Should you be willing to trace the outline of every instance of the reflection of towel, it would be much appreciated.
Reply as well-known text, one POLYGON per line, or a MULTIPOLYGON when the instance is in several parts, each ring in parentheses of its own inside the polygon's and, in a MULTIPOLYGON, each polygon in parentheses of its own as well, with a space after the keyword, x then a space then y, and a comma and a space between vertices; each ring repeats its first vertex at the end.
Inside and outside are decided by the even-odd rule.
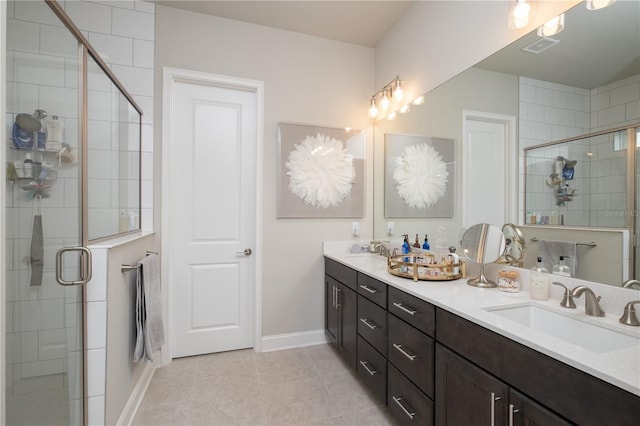
POLYGON ((160 277, 160 266, 158 254, 150 254, 143 259, 139 263, 137 278, 136 323, 136 329, 137 333, 136 344, 134 355, 134 362, 144 359, 153 361, 153 352, 159 349, 164 343, 164 332, 162 316, 161 286, 160 277))
POLYGON ((33 226, 30 250, 30 264, 31 268, 30 287, 39 287, 42 285, 43 267, 44 248, 43 237, 42 216, 38 214, 33 216, 33 226))
POLYGON ((572 278, 576 276, 577 264, 577 257, 576 242, 565 241, 541 240, 538 253, 538 256, 542 257, 543 265, 549 272, 552 272, 553 265, 559 263, 559 257, 564 255, 565 263, 570 269, 572 278))

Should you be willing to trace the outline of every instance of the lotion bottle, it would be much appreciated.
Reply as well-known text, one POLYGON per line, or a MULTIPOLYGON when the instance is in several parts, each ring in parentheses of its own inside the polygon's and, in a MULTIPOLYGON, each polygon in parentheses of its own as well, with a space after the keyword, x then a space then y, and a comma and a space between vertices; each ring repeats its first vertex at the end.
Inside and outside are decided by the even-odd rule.
POLYGON ((422 248, 426 250, 430 250, 430 245, 428 241, 428 234, 425 234, 425 237, 424 242, 422 246, 422 248))
POLYGON ((537 264, 532 269, 530 284, 530 298, 537 300, 548 300, 549 294, 550 279, 548 275, 548 271, 543 267, 542 262, 542 258, 538 256, 537 260, 537 264))

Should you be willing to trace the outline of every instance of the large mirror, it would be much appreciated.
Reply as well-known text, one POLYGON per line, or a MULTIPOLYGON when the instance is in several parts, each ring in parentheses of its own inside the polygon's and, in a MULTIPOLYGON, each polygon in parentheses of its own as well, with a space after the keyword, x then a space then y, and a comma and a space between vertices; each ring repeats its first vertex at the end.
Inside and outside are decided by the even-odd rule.
MULTIPOLYGON (((500 226, 508 222, 524 225, 526 213, 523 194, 525 190, 524 165, 524 150, 531 147, 614 128, 640 123, 638 103, 640 98, 640 1, 618 1, 603 10, 589 11, 582 2, 565 13, 565 29, 545 41, 534 31, 426 94, 423 105, 411 106, 411 110, 392 121, 384 120, 376 123, 374 137, 375 150, 374 157, 374 238, 395 241, 402 233, 428 235, 432 246, 458 245, 465 230, 474 223, 485 222, 500 226), (385 216, 385 152, 384 141, 387 134, 413 135, 422 137, 451 139, 455 140, 454 195, 454 211, 452 217, 397 218, 385 216), (462 146, 477 112, 486 121, 505 122, 513 134, 507 134, 507 152, 498 152, 499 160, 489 166, 476 153, 466 158, 469 148, 462 146), (483 197, 496 189, 505 196, 494 196, 491 202, 481 203, 483 197), (496 181, 499 174, 505 177, 503 182, 496 181)), ((586 275, 579 278, 621 286, 624 280, 635 277, 634 252, 630 236, 634 233, 635 217, 621 227, 603 228, 596 226, 564 226, 571 234, 562 238, 578 242, 578 261, 582 255, 587 259, 606 249, 604 233, 619 233, 620 237, 611 239, 618 249, 628 254, 628 261, 617 270, 620 259, 613 259, 616 271, 605 276, 586 275)), ((539 240, 549 238, 545 232, 558 239, 557 224, 521 226, 529 252, 535 251, 539 240)), ((623 185, 630 186, 635 172, 631 169, 623 185)), ((627 209, 637 209, 634 204, 627 203, 627 209)))

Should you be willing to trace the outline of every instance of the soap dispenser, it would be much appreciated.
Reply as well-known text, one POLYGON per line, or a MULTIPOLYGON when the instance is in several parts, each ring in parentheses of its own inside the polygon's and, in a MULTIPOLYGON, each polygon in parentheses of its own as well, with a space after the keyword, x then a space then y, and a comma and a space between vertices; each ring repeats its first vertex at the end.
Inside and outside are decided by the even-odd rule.
POLYGON ((537 264, 532 269, 530 285, 530 298, 537 300, 547 300, 549 297, 549 288, 550 280, 548 276, 547 277, 548 271, 542 266, 542 257, 537 257, 537 264))
POLYGON ((410 252, 411 248, 411 247, 408 240, 408 234, 405 234, 403 235, 404 239, 402 246, 402 252, 403 254, 407 254, 410 252))
POLYGON ((424 242, 422 246, 423 249, 428 250, 430 249, 430 245, 428 241, 428 234, 425 234, 425 237, 424 242))
POLYGON ((558 264, 554 264, 552 268, 552 274, 570 277, 571 276, 571 272, 570 267, 566 265, 566 261, 565 260, 566 256, 559 256, 559 262, 558 264))
POLYGON ((419 242, 419 238, 418 234, 416 234, 415 241, 413 245, 413 247, 418 248, 420 248, 421 247, 419 242))

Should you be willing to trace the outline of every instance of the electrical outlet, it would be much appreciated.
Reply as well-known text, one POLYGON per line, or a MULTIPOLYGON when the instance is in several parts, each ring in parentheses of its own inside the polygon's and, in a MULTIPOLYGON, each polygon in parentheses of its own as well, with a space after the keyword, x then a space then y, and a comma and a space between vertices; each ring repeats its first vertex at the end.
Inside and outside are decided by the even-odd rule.
POLYGON ((360 226, 359 222, 352 222, 352 234, 354 237, 358 237, 360 233, 360 226))
POLYGON ((387 222, 387 232, 388 236, 392 236, 394 233, 394 222, 387 222))

